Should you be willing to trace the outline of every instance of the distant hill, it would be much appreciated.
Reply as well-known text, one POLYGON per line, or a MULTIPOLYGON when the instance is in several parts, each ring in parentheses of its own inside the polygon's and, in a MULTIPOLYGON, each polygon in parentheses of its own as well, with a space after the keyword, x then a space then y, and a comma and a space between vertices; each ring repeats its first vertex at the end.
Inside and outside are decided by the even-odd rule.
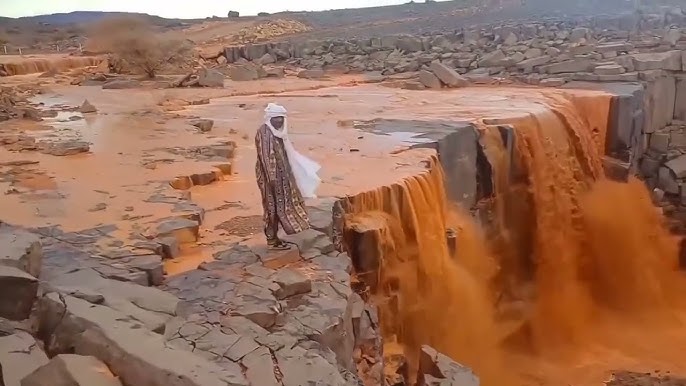
POLYGON ((96 22, 106 18, 120 16, 145 18, 152 24, 163 26, 170 26, 179 25, 184 23, 193 22, 193 20, 167 19, 157 16, 141 13, 113 12, 91 11, 75 11, 68 13, 60 13, 32 16, 16 18, 0 17, 0 25, 17 25, 38 24, 58 26, 73 25, 81 25, 96 22))

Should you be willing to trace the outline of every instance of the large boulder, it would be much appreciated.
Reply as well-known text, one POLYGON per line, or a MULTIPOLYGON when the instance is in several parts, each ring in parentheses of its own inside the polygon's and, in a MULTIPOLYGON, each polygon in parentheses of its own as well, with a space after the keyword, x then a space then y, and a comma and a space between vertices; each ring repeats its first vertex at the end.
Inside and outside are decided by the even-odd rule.
POLYGON ((70 354, 62 354, 56 356, 48 363, 27 376, 21 381, 21 386, 121 386, 121 382, 112 374, 106 365, 94 357, 90 356, 82 356, 70 354))
POLYGON ((221 72, 211 69, 203 68, 198 71, 198 84, 202 87, 224 87, 224 76, 221 72))
POLYGON ((430 66, 431 71, 445 84, 449 87, 464 87, 469 84, 468 80, 463 77, 459 74, 453 69, 437 61, 433 61, 430 66))
POLYGON ((249 81, 259 79, 258 71, 256 66, 252 64, 241 64, 232 66, 229 70, 229 76, 231 80, 236 81, 249 81))

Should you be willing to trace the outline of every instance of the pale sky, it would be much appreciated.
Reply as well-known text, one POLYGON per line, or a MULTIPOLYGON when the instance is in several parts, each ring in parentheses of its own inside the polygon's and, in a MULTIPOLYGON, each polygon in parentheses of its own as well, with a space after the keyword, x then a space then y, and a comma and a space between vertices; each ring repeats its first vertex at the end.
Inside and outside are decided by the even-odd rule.
POLYGON ((298 11, 306 11, 366 7, 407 3, 410 0, 223 0, 119 0, 0 0, 0 16, 16 17, 77 11, 106 11, 139 12, 170 18, 201 18, 215 16, 225 17, 230 9, 238 11, 243 15, 254 15, 259 12, 298 11))

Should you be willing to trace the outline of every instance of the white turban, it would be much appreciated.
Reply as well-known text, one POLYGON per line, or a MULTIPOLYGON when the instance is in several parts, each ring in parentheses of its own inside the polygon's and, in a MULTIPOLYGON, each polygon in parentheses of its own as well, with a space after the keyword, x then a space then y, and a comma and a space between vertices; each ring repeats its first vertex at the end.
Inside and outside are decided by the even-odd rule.
POLYGON ((287 113, 287 111, 283 106, 273 103, 269 103, 267 107, 265 109, 265 118, 267 121, 275 117, 286 117, 287 113))
POLYGON ((286 119, 287 111, 283 106, 273 103, 269 103, 265 110, 265 124, 275 137, 282 139, 289 163, 298 187, 304 198, 316 198, 315 192, 321 181, 317 174, 321 167, 319 164, 296 151, 288 137, 288 127, 286 119), (273 127, 270 119, 275 117, 284 117, 283 127, 279 130, 273 127))

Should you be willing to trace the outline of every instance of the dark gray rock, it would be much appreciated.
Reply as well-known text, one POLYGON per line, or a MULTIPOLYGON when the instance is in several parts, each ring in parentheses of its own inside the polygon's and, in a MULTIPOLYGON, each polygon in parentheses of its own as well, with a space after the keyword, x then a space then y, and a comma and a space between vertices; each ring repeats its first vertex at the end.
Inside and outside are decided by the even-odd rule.
POLYGON ((12 320, 23 320, 28 318, 37 295, 38 287, 38 280, 34 277, 23 271, 17 268, 8 266, 0 266, 0 303, 0 317, 6 318, 12 320))

